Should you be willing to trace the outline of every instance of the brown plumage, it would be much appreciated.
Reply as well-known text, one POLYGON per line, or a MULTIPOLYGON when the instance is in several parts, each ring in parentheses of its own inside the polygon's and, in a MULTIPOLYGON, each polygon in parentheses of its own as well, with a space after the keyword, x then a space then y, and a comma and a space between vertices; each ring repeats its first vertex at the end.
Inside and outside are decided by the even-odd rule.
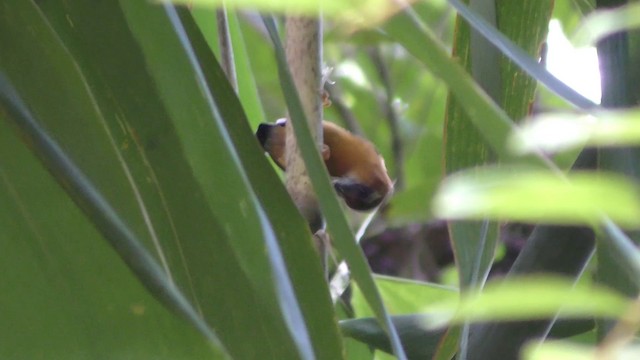
MULTIPOLYGON (((393 184, 387 173, 383 158, 369 141, 350 132, 328 121, 323 121, 323 134, 325 147, 322 152, 329 175, 333 178, 333 186, 351 209, 363 211, 370 210, 379 205, 382 201, 393 189, 393 184)), ((262 123, 255 134, 264 149, 281 169, 285 170, 286 122, 282 120, 272 124, 262 123)))

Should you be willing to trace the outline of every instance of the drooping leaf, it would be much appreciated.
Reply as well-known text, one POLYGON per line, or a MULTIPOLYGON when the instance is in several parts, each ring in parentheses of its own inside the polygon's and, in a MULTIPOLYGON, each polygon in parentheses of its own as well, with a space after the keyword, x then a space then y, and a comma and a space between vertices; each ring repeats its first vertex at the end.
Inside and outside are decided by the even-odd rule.
POLYGON ((640 126, 638 121, 640 114, 636 108, 632 110, 619 110, 603 111, 590 114, 562 113, 554 113, 539 115, 529 121, 520 129, 513 133, 510 139, 510 146, 518 153, 542 150, 548 152, 553 152, 586 146, 617 146, 634 145, 640 143, 640 126))
POLYGON ((602 287, 579 284, 574 285, 573 280, 555 277, 533 276, 515 277, 494 283, 488 283, 482 291, 471 292, 463 296, 459 303, 451 302, 429 306, 425 310, 429 315, 425 324, 432 328, 437 328, 447 324, 458 324, 468 321, 481 322, 547 318, 553 317, 559 312, 562 318, 599 316, 610 318, 616 318, 622 316, 631 304, 631 300, 611 290, 602 287))
MULTIPOLYGON (((539 344, 532 344, 525 347, 522 352, 522 358, 525 360, 587 360, 596 358, 600 354, 595 347, 564 341, 552 341, 539 344)), ((615 359, 624 360, 632 360, 640 357, 640 347, 636 346, 629 346, 622 349, 619 353, 615 354, 615 359)))
POLYGON ((586 18, 583 21, 575 31, 573 42, 578 46, 594 45, 600 40, 610 35, 626 30, 632 30, 640 27, 640 4, 633 2, 627 4, 613 9, 600 10, 593 12, 586 18))
POLYGON ((640 206, 640 199, 636 185, 623 177, 612 174, 592 173, 587 172, 571 173, 565 178, 546 172, 515 168, 491 168, 482 170, 472 170, 452 175, 443 184, 434 201, 434 212, 445 218, 456 218, 479 219, 487 218, 518 221, 575 224, 592 224, 602 220, 602 216, 607 216, 619 224, 634 227, 639 226, 640 206))

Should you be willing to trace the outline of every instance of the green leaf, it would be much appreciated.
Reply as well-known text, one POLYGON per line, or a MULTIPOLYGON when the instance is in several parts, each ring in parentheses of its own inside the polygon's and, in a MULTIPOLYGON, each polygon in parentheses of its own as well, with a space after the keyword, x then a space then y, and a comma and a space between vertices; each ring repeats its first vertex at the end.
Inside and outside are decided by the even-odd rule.
MULTIPOLYGON (((550 342, 545 342, 541 344, 535 343, 528 345, 523 349, 522 354, 524 360, 588 360, 597 358, 600 354, 595 347, 563 341, 552 341, 550 342)), ((627 346, 615 355, 615 359, 622 360, 631 360, 640 358, 640 346, 627 346)))
POLYGON ((434 176, 429 179, 424 183, 414 187, 395 193, 393 197, 392 203, 386 215, 389 221, 396 226, 417 222, 424 222, 432 217, 430 205, 429 201, 433 196, 440 180, 434 176))
MULTIPOLYGON (((545 273, 565 276, 569 279, 576 279, 584 272, 585 266, 593 254, 595 243, 595 237, 592 229, 584 227, 540 225, 536 227, 507 275, 507 279, 516 278, 527 275, 545 273)), ((523 344, 532 339, 544 338, 555 321, 555 317, 537 320, 480 323, 472 325, 469 349, 469 358, 481 360, 505 357, 516 358, 523 344)), ((589 156, 581 156, 578 161, 580 166, 592 165, 593 158, 589 156)))
MULTIPOLYGON (((436 284, 420 282, 385 276, 375 275, 375 281, 386 305, 392 315, 392 320, 397 328, 403 345, 409 358, 423 358, 434 354, 443 335, 444 331, 432 331, 426 330, 423 324, 423 316, 415 314, 430 304, 438 303, 446 299, 454 299, 458 297, 458 292, 454 289, 436 284)), ((353 290, 352 304, 357 320, 341 321, 340 326, 345 335, 352 337, 386 352, 391 352, 387 335, 381 327, 370 318, 374 314, 369 307, 359 287, 355 286, 353 290)))
POLYGON ((400 6, 391 1, 385 0, 360 0, 347 2, 336 0, 323 1, 319 0, 301 0, 292 2, 287 0, 172 0, 162 2, 172 2, 178 4, 187 4, 193 6, 197 6, 218 7, 223 5, 230 9, 246 9, 259 10, 263 12, 276 12, 317 16, 319 9, 322 9, 322 15, 343 21, 351 26, 357 24, 361 26, 374 23, 384 18, 390 13, 398 9, 400 6))
POLYGON ((509 140, 510 146, 516 153, 523 153, 542 150, 548 152, 554 152, 586 146, 620 146, 640 144, 640 109, 620 110, 601 111, 589 114, 563 113, 552 113, 540 115, 533 118, 512 134, 509 140))
MULTIPOLYGON (((438 356, 449 359, 455 354, 457 347, 457 338, 460 334, 449 334, 450 330, 437 330, 425 328, 425 324, 429 319, 429 315, 419 314, 392 316, 392 320, 397 328, 408 357, 412 359, 423 359, 438 356), (442 343, 446 340, 450 343, 442 343)), ((344 320, 339 323, 344 335, 365 343, 377 349, 390 353, 391 349, 387 335, 373 318, 362 318, 351 320, 344 320)), ((556 333, 564 337, 573 335, 593 329, 594 325, 593 320, 570 320, 560 319, 554 328, 556 333)))
MULTIPOLYGON (((495 3, 497 7, 498 29, 516 46, 520 47, 529 58, 538 59, 541 55, 541 49, 540 44, 546 41, 551 11, 558 4, 551 0, 527 0, 516 2, 505 0, 499 0, 495 3)), ((539 83, 525 70, 507 56, 502 57, 500 64, 501 72, 501 95, 502 107, 508 115, 518 123, 522 123, 524 118, 531 113, 539 83)))
MULTIPOLYGON (((146 247, 133 254, 122 253, 122 245, 114 245, 132 266, 141 266, 151 258, 162 266, 154 275, 140 278, 165 303, 172 304, 165 291, 155 285, 166 275, 173 291, 182 290, 193 307, 196 319, 221 332, 220 338, 232 356, 273 358, 310 357, 317 348, 319 353, 338 359, 341 353, 336 324, 332 318, 330 304, 319 266, 309 240, 297 242, 308 249, 293 260, 288 252, 286 262, 275 238, 289 230, 282 219, 270 223, 276 216, 266 216, 256 193, 249 181, 249 175, 242 170, 243 160, 251 156, 267 165, 245 121, 243 156, 232 145, 235 140, 224 126, 204 79, 194 62, 176 17, 161 7, 141 2, 88 4, 76 3, 42 3, 38 10, 29 1, 11 5, 12 21, 1 21, 3 52, 12 56, 0 58, 0 63, 50 137, 56 141, 123 220, 146 247), (322 335, 312 350, 304 316, 311 314, 309 304, 303 312, 295 297, 303 288, 308 296, 325 294, 321 302, 314 302, 317 310, 324 305, 323 315, 310 315, 322 335), (309 275, 300 288, 293 286, 284 266, 290 267, 301 260, 296 280, 306 271, 309 275), (40 54, 47 54, 48 61, 38 62, 23 72, 23 65, 40 54), (96 27, 105 35, 95 42, 96 27), (252 346, 245 346, 250 336, 252 346)), ((308 235, 293 206, 281 210, 296 227, 287 241, 300 234, 308 235)), ((104 347, 101 339, 93 340, 98 346, 120 353, 123 346, 104 347)), ((276 199, 288 199, 283 191, 272 191, 276 199)), ((78 319, 83 315, 71 312, 68 317, 78 319)), ((95 321, 89 328, 101 327, 102 322, 95 321)), ((89 214, 93 218, 105 215, 98 212, 89 214)), ((271 183, 277 183, 277 177, 271 173, 271 183)), ((85 239, 72 237, 67 241, 74 242, 85 239)), ((156 330, 150 325, 144 332, 156 330)), ((73 271, 63 275, 73 277, 73 271)))
MULTIPOLYGON (((470 222, 466 221, 455 221, 449 223, 449 233, 458 271, 459 283, 463 290, 475 287, 482 287, 492 261, 497 239, 498 228, 496 223, 485 221, 470 222)), ((495 160, 495 156, 487 139, 478 131, 474 122, 459 99, 452 91, 447 100, 447 110, 445 124, 445 156, 444 160, 445 170, 447 174, 466 168, 487 164, 495 160)), ((493 100, 499 101, 502 95, 496 85, 500 83, 500 71, 487 72, 486 67, 490 66, 499 71, 495 66, 497 59, 491 60, 491 56, 486 57, 481 55, 485 50, 490 54, 496 50, 473 34, 467 24, 458 21, 456 25, 454 56, 458 58, 461 65, 479 81, 478 85, 487 90, 493 100), (476 60, 473 56, 480 57, 476 60)), ((466 329, 463 329, 463 341, 466 341, 466 329)), ((488 7, 495 4, 483 4, 488 7)), ((490 14, 494 11, 486 11, 490 14)))
MULTIPOLYGON (((251 57, 247 50, 247 45, 240 27, 236 11, 227 11, 228 23, 232 46, 238 85, 238 96, 248 119, 254 129, 258 124, 265 121, 265 114, 258 93, 255 76, 251 68, 251 57)), ((216 17, 216 13, 215 9, 199 7, 192 9, 191 13, 194 19, 212 51, 217 52, 218 44, 217 29, 215 21, 216 17)))
POLYGON ((640 226, 640 199, 636 185, 623 177, 612 174, 582 172, 568 174, 566 179, 550 173, 521 168, 486 168, 467 171, 452 175, 444 181, 434 200, 434 212, 443 218, 450 218, 511 220, 515 221, 575 224, 592 224, 601 220, 603 216, 609 217, 618 224, 631 227, 640 226))
POLYGON ((514 156, 507 151, 505 145, 505 139, 512 126, 511 120, 495 103, 491 101, 466 72, 464 68, 457 62, 452 62, 444 47, 430 30, 423 26, 412 12, 406 10, 393 17, 385 23, 383 29, 395 40, 402 45, 414 56, 423 63, 438 77, 444 81, 459 102, 466 113, 471 115, 470 120, 498 156, 507 159, 514 156))
MULTIPOLYGON (((402 315, 414 313, 421 311, 427 305, 447 299, 452 299, 457 298, 458 294, 457 290, 453 288, 443 286, 438 284, 421 282, 394 277, 379 275, 375 275, 374 279, 385 304, 392 315, 402 315)), ((375 315, 368 306, 364 295, 358 286, 354 286, 352 304, 356 317, 360 318, 365 317, 372 317, 375 315)))
POLYGON ((555 321, 555 322, 549 332, 548 337, 558 339, 571 337, 589 332, 594 330, 596 324, 593 319, 559 319, 555 321))
MULTIPOLYGON (((109 228, 113 225, 92 223, 58 183, 51 176, 10 127, 6 99, 6 83, 2 82, 2 94, 0 104, 0 152, 11 155, 0 166, 0 223, 4 231, 4 239, 1 243, 0 267, 4 276, 0 284, 0 306, 4 309, 3 324, 0 328, 1 343, 0 358, 75 358, 98 357, 115 352, 127 351, 128 356, 163 358, 224 358, 223 350, 207 341, 192 325, 177 317, 132 275, 132 270, 147 281, 157 295, 165 287, 164 301, 184 316, 190 317, 206 335, 211 336, 211 332, 162 271, 159 264, 142 251, 140 244, 125 226, 109 228), (110 232, 108 243, 103 240, 100 232, 110 232), (128 265, 118 255, 127 258, 128 265)), ((80 180, 77 175, 67 183, 80 180)), ((93 189, 89 196, 97 196, 93 189)), ((99 220, 94 212, 94 222, 99 220)))
POLYGON ((310 238, 307 224, 299 213, 279 178, 262 155, 263 151, 255 141, 253 132, 249 126, 247 119, 222 70, 216 63, 212 53, 208 50, 201 35, 193 25, 187 12, 183 10, 181 17, 195 52, 202 65, 203 73, 217 103, 225 105, 218 108, 230 137, 236 147, 241 161, 254 190, 273 225, 285 259, 288 273, 292 281, 316 352, 320 358, 336 358, 341 351, 341 342, 324 278, 319 259, 310 238))
MULTIPOLYGON (((403 316, 395 316, 391 317, 393 323, 397 330, 408 358, 411 359, 424 359, 431 358, 435 352, 444 333, 444 330, 425 330, 423 323, 424 318, 416 315, 407 315, 403 316)), ((364 318, 364 319, 344 320, 340 322, 340 326, 345 336, 350 337, 365 343, 375 348, 391 354, 392 350, 387 334, 380 327, 375 318, 364 318)))
POLYGON ((631 1, 630 3, 613 9, 599 10, 591 13, 588 17, 584 19, 575 32, 572 41, 577 46, 583 46, 594 45, 599 41, 610 35, 626 30, 632 30, 640 27, 640 4, 631 1))
POLYGON ((459 15, 465 18, 475 30, 479 32, 493 44, 500 49, 503 54, 508 57, 522 69, 549 89, 577 107, 584 109, 589 109, 598 107, 597 105, 574 90, 551 74, 535 59, 530 56, 519 47, 511 42, 508 38, 469 9, 459 0, 449 0, 450 4, 455 7, 459 15))
POLYGON ((470 292, 462 297, 459 303, 451 302, 429 306, 425 310, 429 315, 429 319, 426 323, 431 328, 436 328, 448 324, 459 324, 469 321, 475 322, 492 321, 507 321, 527 319, 537 319, 553 317, 560 311, 559 317, 565 318, 596 317, 616 318, 622 316, 631 304, 630 300, 619 294, 603 287, 585 285, 579 283, 575 285, 572 279, 547 276, 523 276, 514 277, 497 282, 488 282, 483 291, 470 292))
POLYGON ((317 195, 322 214, 325 216, 333 244, 348 263, 354 280, 358 283, 375 313, 378 320, 390 336, 394 354, 400 359, 406 358, 396 331, 388 315, 380 295, 373 280, 370 269, 361 250, 357 245, 340 206, 336 198, 325 167, 316 147, 308 127, 299 97, 287 66, 283 48, 277 33, 273 19, 264 17, 264 21, 274 45, 278 66, 281 84, 288 107, 291 118, 298 125, 293 127, 309 175, 314 189, 317 195))

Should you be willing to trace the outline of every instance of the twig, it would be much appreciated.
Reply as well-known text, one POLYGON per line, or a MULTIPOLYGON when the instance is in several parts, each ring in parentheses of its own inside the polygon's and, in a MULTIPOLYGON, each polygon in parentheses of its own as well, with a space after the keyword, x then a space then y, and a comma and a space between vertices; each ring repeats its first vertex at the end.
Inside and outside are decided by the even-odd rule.
POLYGON ((373 47, 369 53, 372 61, 376 69, 385 90, 385 99, 381 101, 381 106, 385 113, 385 117, 389 125, 392 139, 392 150, 394 162, 394 172, 397 190, 401 190, 404 185, 404 167, 403 144, 399 132, 399 120, 396 112, 393 106, 393 91, 390 77, 388 69, 381 55, 378 47, 373 47))
POLYGON ((357 135, 362 136, 363 132, 361 127, 353 113, 348 107, 342 100, 342 95, 340 89, 334 84, 325 83, 324 89, 329 95, 333 106, 343 120, 346 127, 349 131, 357 135))
POLYGON ((234 55, 229 30, 226 6, 224 5, 216 11, 218 38, 223 69, 229 81, 236 93, 238 92, 238 86, 234 59, 234 55))
POLYGON ((614 359, 618 358, 616 355, 624 345, 628 344, 633 339, 635 334, 640 328, 640 296, 633 303, 629 309, 625 314, 610 331, 597 349, 595 358, 600 359, 614 359))

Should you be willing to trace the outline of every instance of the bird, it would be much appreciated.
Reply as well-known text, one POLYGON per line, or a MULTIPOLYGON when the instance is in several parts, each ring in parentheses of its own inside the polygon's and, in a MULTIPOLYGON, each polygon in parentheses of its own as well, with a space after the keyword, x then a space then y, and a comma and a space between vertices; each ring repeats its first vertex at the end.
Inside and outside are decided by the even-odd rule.
MULTIPOLYGON (((333 187, 349 208, 358 211, 369 211, 377 207, 388 196, 393 192, 393 183, 388 174, 383 158, 372 143, 364 138, 353 134, 347 130, 329 121, 322 121, 324 145, 322 151, 322 155, 329 174, 332 178, 333 187)), ((274 123, 263 123, 258 126, 256 136, 262 147, 281 170, 286 171, 285 155, 286 151, 286 133, 287 119, 281 119, 274 123)))

